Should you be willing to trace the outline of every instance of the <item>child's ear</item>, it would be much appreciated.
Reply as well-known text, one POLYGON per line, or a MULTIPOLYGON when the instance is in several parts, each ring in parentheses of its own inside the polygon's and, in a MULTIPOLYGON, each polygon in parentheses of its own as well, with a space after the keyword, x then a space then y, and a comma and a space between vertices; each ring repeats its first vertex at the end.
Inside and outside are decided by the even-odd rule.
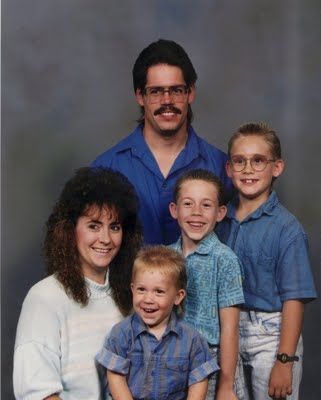
POLYGON ((179 289, 176 295, 176 297, 174 303, 177 306, 182 302, 186 295, 186 291, 183 289, 179 289))
POLYGON ((276 178, 281 175, 284 170, 285 164, 284 166, 284 161, 281 159, 279 159, 274 162, 273 172, 272 173, 274 178, 276 178))
POLYGON ((229 178, 233 177, 232 176, 232 171, 230 161, 227 161, 225 166, 226 172, 229 178))
POLYGON ((130 286, 132 293, 133 291, 133 286, 134 286, 132 282, 130 285, 130 286))
POLYGON ((172 217, 172 218, 177 219, 177 207, 176 203, 172 202, 169 205, 169 210, 172 217))
POLYGON ((227 207, 224 205, 221 206, 220 205, 218 211, 217 220, 215 221, 219 222, 223 220, 226 215, 227 211, 227 207))

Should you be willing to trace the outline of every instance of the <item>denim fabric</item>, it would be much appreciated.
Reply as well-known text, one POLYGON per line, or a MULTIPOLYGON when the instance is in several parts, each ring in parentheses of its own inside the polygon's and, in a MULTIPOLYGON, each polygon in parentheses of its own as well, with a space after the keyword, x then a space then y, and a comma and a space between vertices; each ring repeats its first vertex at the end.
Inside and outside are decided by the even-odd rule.
POLYGON ((149 333, 145 325, 136 314, 125 319, 114 327, 105 341, 103 348, 96 358, 99 364, 115 372, 126 375, 128 385, 134 399, 157 400, 178 400, 185 399, 189 386, 202 380, 219 369, 216 360, 212 357, 206 342, 195 330, 180 320, 172 313, 170 322, 160 341, 155 336, 149 333))
MULTIPOLYGON (((184 320, 190 324, 202 334, 210 345, 218 345, 220 341, 220 333, 219 310, 221 308, 233 306, 244 302, 240 264, 236 256, 233 251, 219 241, 214 232, 205 237, 200 243, 194 252, 188 255, 186 259, 187 281, 187 295, 185 305, 185 309, 184 320)), ((171 245, 172 248, 180 252, 182 251, 181 237, 175 244, 171 245)))
MULTIPOLYGON (((238 387, 243 387, 243 394, 238 393, 238 400, 271 400, 268 394, 268 388, 270 373, 275 362, 279 344, 281 324, 281 312, 275 312, 271 313, 251 311, 241 311, 240 316, 240 354, 236 376, 236 383, 238 387)), ((299 387, 302 375, 302 368, 303 348, 302 337, 300 337, 296 352, 299 357, 299 361, 293 363, 293 367, 292 388, 293 392, 291 396, 286 397, 287 400, 299 400, 299 387)))
POLYGON ((227 217, 217 226, 216 231, 221 241, 229 246, 237 255, 241 261, 245 276, 243 283, 245 306, 249 309, 272 312, 281 311, 283 302, 292 299, 299 299, 310 300, 316 297, 315 289, 309 259, 307 237, 302 227, 295 217, 281 205, 275 192, 272 192, 266 202, 241 222, 236 219, 235 214, 237 206, 237 199, 229 204, 227 217))
POLYGON ((91 166, 102 166, 111 168, 124 174, 134 186, 138 195, 140 203, 139 216, 143 226, 145 243, 157 243, 170 244, 178 239, 180 232, 177 222, 170 215, 168 207, 173 198, 173 188, 178 177, 188 170, 199 168, 208 169, 220 178, 228 191, 232 191, 232 184, 225 172, 226 154, 197 136, 191 125, 188 131, 188 138, 185 147, 177 157, 167 177, 163 176, 154 157, 146 143, 143 134, 143 125, 139 125, 130 135, 98 157, 91 166))
MULTIPOLYGON (((207 394, 205 400, 215 400, 216 393, 218 388, 217 386, 220 372, 218 371, 217 373, 213 374, 209 377, 207 394)), ((234 386, 234 391, 238 399, 242 399, 243 397, 243 386, 241 386, 241 385, 245 384, 238 379, 235 379, 234 386)), ((213 357, 218 360, 218 361, 220 365, 220 348, 217 346, 210 346, 210 350, 213 357)))

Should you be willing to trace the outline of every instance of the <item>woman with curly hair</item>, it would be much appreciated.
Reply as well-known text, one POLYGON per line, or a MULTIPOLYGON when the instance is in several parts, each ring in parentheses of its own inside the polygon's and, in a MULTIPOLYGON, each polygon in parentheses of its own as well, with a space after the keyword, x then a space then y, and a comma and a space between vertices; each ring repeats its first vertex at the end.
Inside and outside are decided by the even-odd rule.
POLYGON ((141 231, 137 217, 138 201, 132 186, 122 174, 105 168, 86 168, 80 168, 66 184, 48 220, 44 248, 48 277, 39 282, 31 288, 24 301, 17 330, 14 359, 14 391, 17 399, 58 399, 96 400, 104 398, 104 390, 100 385, 94 358, 101 347, 106 333, 116 323, 131 311, 132 305, 130 287, 132 264, 137 251, 141 244, 141 231))

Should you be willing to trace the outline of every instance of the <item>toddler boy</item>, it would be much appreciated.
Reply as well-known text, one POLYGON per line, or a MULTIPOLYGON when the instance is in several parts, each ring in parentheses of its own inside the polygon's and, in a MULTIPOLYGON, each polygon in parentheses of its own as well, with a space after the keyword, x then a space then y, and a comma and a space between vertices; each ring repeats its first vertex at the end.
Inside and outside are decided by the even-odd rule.
POLYGON ((140 251, 134 263, 131 287, 133 295, 133 306, 136 313, 114 326, 96 360, 107 369, 107 378, 109 390, 114 400, 130 400, 135 399, 158 400, 178 400, 182 399, 195 400, 204 400, 206 395, 208 382, 207 377, 219 369, 215 359, 211 354, 205 340, 200 336, 198 332, 183 322, 178 315, 185 295, 186 279, 186 273, 183 256, 173 250, 164 246, 151 246, 140 251))

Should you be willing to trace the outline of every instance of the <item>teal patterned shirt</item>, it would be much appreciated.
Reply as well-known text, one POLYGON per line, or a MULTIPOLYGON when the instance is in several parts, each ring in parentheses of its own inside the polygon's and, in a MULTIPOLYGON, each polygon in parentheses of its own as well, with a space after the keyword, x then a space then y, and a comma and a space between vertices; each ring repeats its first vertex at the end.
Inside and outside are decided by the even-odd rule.
MULTIPOLYGON (((242 284, 242 275, 240 263, 237 257, 233 251, 225 245, 221 243, 213 231, 203 239, 194 252, 188 255, 186 259, 186 265, 188 281, 187 284, 187 296, 185 304, 185 313, 184 320, 195 328, 203 335, 210 345, 219 345, 220 337, 219 309, 244 303, 242 284)), ((182 248, 181 237, 177 242, 171 245, 170 247, 182 253, 182 248)))

